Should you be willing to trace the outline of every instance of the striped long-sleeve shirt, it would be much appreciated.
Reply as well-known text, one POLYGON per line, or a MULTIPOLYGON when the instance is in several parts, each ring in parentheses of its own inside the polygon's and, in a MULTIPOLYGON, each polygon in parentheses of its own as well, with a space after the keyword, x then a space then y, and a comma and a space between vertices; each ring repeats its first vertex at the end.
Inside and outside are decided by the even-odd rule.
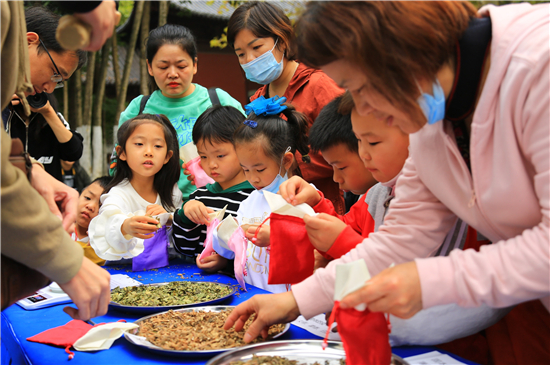
MULTIPOLYGON (((190 195, 190 200, 197 200, 203 203, 207 207, 216 210, 222 209, 227 205, 224 218, 230 215, 236 217, 241 202, 247 198, 254 189, 247 180, 243 182, 225 190, 224 191, 218 183, 210 184, 198 189, 190 195)), ((198 256, 203 250, 206 237, 206 225, 198 225, 192 222, 186 217, 183 208, 176 211, 174 215, 174 221, 172 234, 173 236, 176 250, 181 254, 187 256, 198 256)))

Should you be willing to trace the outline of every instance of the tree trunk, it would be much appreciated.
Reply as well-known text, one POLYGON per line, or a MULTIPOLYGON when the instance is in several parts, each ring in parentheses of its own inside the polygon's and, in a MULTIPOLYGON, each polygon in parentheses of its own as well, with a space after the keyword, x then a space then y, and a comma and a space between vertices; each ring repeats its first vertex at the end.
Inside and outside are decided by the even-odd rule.
POLYGON ((81 70, 76 70, 70 80, 70 86, 71 92, 69 97, 70 101, 69 118, 67 119, 71 127, 80 126, 82 125, 82 89, 81 74, 81 70))
POLYGON ((62 113, 66 119, 67 118, 69 117, 69 84, 67 81, 63 89, 63 109, 62 113))
POLYGON ((76 130, 83 136, 83 153, 79 164, 85 169, 88 174, 91 174, 92 170, 91 138, 92 110, 95 66, 96 54, 98 52, 88 52, 88 59, 86 77, 86 82, 84 100, 84 108, 82 124, 76 127, 76 130))
POLYGON ((159 27, 165 25, 167 22, 167 18, 169 3, 168 1, 159 1, 159 16, 158 25, 159 27))
POLYGON ((115 124, 119 119, 121 113, 125 107, 127 89, 134 52, 137 40, 138 32, 140 27, 143 11, 144 1, 136 1, 134 7, 135 5, 135 10, 133 26, 130 39, 128 46, 127 55, 125 62, 123 74, 121 82, 121 88, 119 96, 117 100, 117 109, 115 117, 115 124))
POLYGON ((103 141, 102 124, 102 109, 105 90, 105 83, 109 58, 110 50, 112 42, 107 41, 102 49, 102 54, 101 65, 97 76, 99 81, 94 106, 93 131, 92 150, 93 148, 93 163, 92 178, 96 178, 105 174, 104 165, 103 141))
POLYGON ((147 1, 144 4, 142 20, 141 25, 140 48, 141 55, 140 62, 140 91, 142 95, 149 95, 150 93, 148 83, 149 76, 147 68, 146 57, 146 49, 145 40, 148 36, 149 32, 150 14, 151 3, 147 1))
POLYGON ((116 96, 117 100, 118 100, 120 93, 121 81, 119 61, 117 41, 116 32, 115 32, 112 37, 112 60, 114 73, 115 83, 116 96))

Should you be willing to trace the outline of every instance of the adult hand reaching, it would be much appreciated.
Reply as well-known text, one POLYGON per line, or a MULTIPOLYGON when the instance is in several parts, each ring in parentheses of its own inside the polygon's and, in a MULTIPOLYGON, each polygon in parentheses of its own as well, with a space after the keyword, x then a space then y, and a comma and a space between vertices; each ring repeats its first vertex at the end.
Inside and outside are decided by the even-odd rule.
POLYGON ((281 323, 287 323, 292 321, 300 315, 299 308, 291 291, 285 293, 264 295, 257 295, 237 306, 228 317, 223 328, 228 331, 235 324, 235 331, 240 331, 250 316, 255 313, 256 315, 255 319, 248 329, 243 339, 247 343, 251 342, 261 334, 264 339, 268 337, 268 329, 270 325, 281 323))
POLYGON ((365 303, 369 309, 374 312, 384 312, 392 314, 397 317, 405 319, 410 318, 422 309, 422 302, 421 287, 418 272, 416 267, 416 263, 413 261, 386 269, 371 279, 360 289, 346 296, 340 303, 340 308, 350 308, 362 303, 365 303))
POLYGON ((82 265, 80 269, 74 277, 69 282, 58 285, 69 295, 79 310, 71 307, 65 307, 64 311, 75 319, 87 320, 91 318, 104 315, 107 311, 110 300, 110 274, 106 271, 85 257, 83 257, 82 265))
POLYGON ((32 177, 31 181, 32 185, 46 201, 51 212, 62 220, 64 229, 68 232, 70 230, 70 226, 76 221, 76 213, 79 194, 76 190, 62 183, 49 174, 40 166, 33 166, 32 171, 32 177))
POLYGON ((104 0, 96 8, 89 12, 85 13, 75 13, 74 16, 91 26, 92 30, 90 37, 90 44, 82 49, 86 51, 97 51, 101 49, 106 40, 112 36, 114 29, 120 18, 119 14, 116 10, 116 6, 115 1, 109 0, 104 0))

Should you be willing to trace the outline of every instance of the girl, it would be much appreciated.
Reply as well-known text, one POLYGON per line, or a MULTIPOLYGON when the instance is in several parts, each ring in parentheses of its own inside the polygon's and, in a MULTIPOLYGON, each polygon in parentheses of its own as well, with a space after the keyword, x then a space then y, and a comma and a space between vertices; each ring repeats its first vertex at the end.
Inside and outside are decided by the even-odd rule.
MULTIPOLYGON (((192 141, 192 132, 195 121, 212 103, 208 90, 203 86, 192 83, 193 77, 197 72, 197 48, 194 37, 189 29, 179 25, 167 24, 151 31, 147 40, 147 62, 151 88, 156 90, 149 96, 139 96, 133 100, 121 115, 119 121, 119 127, 127 120, 141 113, 162 114, 167 116, 175 128, 180 147, 192 141)), ((233 106, 244 114, 241 104, 220 88, 215 91, 221 105, 233 106)), ((195 188, 181 170, 178 185, 186 202, 189 195, 195 188)))
MULTIPOLYGON (((242 227, 248 240, 247 257, 247 274, 245 282, 269 291, 276 293, 287 291, 287 285, 268 285, 269 253, 268 249, 270 232, 269 222, 264 223, 260 228, 255 239, 256 231, 260 225, 271 213, 269 206, 263 194, 266 191, 277 193, 281 183, 293 175, 300 174, 300 170, 293 155, 298 151, 305 157, 309 151, 307 135, 307 121, 305 115, 296 111, 294 107, 288 104, 282 104, 286 99, 276 97, 266 100, 261 97, 245 107, 249 113, 248 117, 236 131, 233 137, 233 141, 238 159, 247 179, 256 190, 252 192, 248 198, 242 202, 237 212, 237 221, 242 227), (281 112, 287 120, 280 118, 281 112)), ((225 258, 233 259, 232 251, 225 258)), ((225 253, 220 250, 219 254, 225 257, 225 253)))
POLYGON ((181 203, 181 193, 177 187, 179 172, 179 152, 175 129, 165 115, 142 114, 125 122, 118 131, 117 137, 119 145, 116 147, 119 160, 114 178, 107 188, 107 193, 101 197, 101 207, 98 216, 91 221, 89 228, 90 243, 99 257, 108 260, 118 260, 137 256, 150 248, 144 245, 144 240, 152 238, 159 222, 152 217, 168 212, 173 212, 181 203))
MULTIPOLYGON (((229 20, 227 34, 228 41, 233 47, 248 80, 264 85, 250 99, 254 100, 261 96, 267 98, 275 96, 285 97, 299 111, 305 114, 310 127, 324 106, 344 91, 321 71, 299 64, 290 46, 294 39, 294 31, 289 19, 279 7, 272 2, 247 2, 236 9, 229 20)), ((334 205, 337 212, 344 215, 345 205, 339 186, 332 179, 333 171, 319 153, 311 153, 311 163, 305 165, 298 156, 297 160, 302 174, 306 181, 315 184, 334 205)))

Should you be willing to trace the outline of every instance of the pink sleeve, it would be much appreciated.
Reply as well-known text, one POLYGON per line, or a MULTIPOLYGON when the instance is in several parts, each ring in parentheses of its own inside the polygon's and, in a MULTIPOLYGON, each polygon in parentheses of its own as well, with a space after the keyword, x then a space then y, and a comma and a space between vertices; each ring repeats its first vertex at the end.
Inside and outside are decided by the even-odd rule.
POLYGON ((324 269, 319 269, 309 278, 298 284, 292 286, 292 291, 298 304, 301 314, 308 318, 331 309, 333 302, 334 287, 335 265, 364 259, 372 277, 393 263, 397 264, 410 261, 418 257, 428 257, 433 255, 456 220, 456 216, 445 207, 424 185, 417 175, 413 160, 410 156, 406 162, 402 174, 397 182, 396 197, 392 201, 389 211, 385 218, 384 223, 380 228, 347 254, 339 259, 333 261, 324 269))

